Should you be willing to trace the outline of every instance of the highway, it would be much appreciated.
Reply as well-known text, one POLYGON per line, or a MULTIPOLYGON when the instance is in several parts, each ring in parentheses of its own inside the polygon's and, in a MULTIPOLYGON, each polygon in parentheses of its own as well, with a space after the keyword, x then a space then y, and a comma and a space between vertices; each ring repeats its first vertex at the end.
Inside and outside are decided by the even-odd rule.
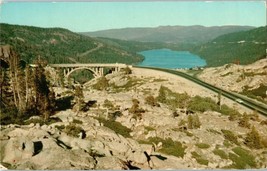
POLYGON ((200 80, 185 73, 178 71, 170 69, 159 68, 155 67, 148 67, 138 66, 134 66, 132 67, 139 68, 151 69, 165 72, 180 76, 200 85, 209 89, 217 93, 221 92, 222 96, 226 97, 239 103, 239 104, 249 108, 253 110, 255 110, 259 113, 267 117, 267 106, 251 100, 240 95, 236 93, 229 92, 225 90, 219 88, 200 80))

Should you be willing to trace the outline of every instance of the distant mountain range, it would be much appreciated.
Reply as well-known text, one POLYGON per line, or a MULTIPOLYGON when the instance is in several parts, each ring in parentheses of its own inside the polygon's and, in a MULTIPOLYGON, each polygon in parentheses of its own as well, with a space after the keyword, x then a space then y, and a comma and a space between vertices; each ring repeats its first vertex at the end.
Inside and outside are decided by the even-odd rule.
POLYGON ((117 39, 126 40, 146 42, 154 42, 177 43, 183 43, 198 44, 205 43, 221 35, 241 31, 245 31, 255 28, 250 26, 220 26, 206 27, 198 25, 193 26, 161 26, 154 28, 132 28, 114 29, 92 32, 88 32, 80 33, 92 37, 98 37, 113 38, 117 39))
POLYGON ((105 43, 93 38, 75 33, 63 28, 42 28, 36 27, 15 25, 5 24, 0 24, 0 45, 8 44, 12 45, 15 50, 26 62, 31 63, 35 58, 39 56, 46 59, 50 63, 94 63, 116 63, 114 62, 130 64, 137 63, 143 60, 142 56, 105 43))

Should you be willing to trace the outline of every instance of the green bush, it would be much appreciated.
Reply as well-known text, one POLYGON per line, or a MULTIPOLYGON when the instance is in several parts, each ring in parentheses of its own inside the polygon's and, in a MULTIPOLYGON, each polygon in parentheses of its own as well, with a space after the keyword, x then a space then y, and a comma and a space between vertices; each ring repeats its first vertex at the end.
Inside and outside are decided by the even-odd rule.
POLYGON ((153 144, 151 143, 159 144, 157 143, 162 142, 162 148, 158 151, 169 155, 172 155, 177 157, 181 157, 183 158, 185 154, 185 149, 187 148, 183 146, 181 142, 177 141, 174 141, 170 138, 165 139, 165 140, 161 138, 157 137, 151 137, 147 140, 149 141, 144 141, 142 142, 153 144))
POLYGON ((214 102, 211 98, 207 97, 204 98, 199 96, 196 96, 192 98, 188 106, 188 108, 189 110, 202 112, 209 111, 209 110, 212 111, 216 111, 218 110, 218 106, 215 101, 214 102))
POLYGON ((196 144, 197 147, 202 149, 206 149, 210 147, 210 145, 205 143, 200 143, 196 144))
POLYGON ((78 124, 82 124, 83 122, 79 120, 75 119, 74 118, 73 123, 78 124))
POLYGON ((245 113, 244 113, 242 117, 240 119, 238 123, 239 126, 242 127, 246 128, 250 128, 251 124, 250 126, 249 119, 250 119, 248 115, 245 113))
POLYGON ((107 79, 105 79, 107 78, 103 76, 100 78, 99 79, 96 84, 93 85, 93 88, 97 90, 106 90, 107 88, 108 86, 109 88, 109 84, 107 79))
POLYGON ((104 107, 111 109, 114 109, 114 106, 112 102, 107 99, 105 99, 103 106, 104 107))
POLYGON ((235 144, 239 145, 239 143, 237 139, 237 137, 234 133, 229 130, 225 130, 223 129, 221 130, 226 140, 227 140, 235 144))
POLYGON ((222 105, 220 110, 217 111, 221 113, 224 115, 228 115, 230 117, 234 117, 232 118, 237 117, 239 117, 241 114, 236 110, 231 108, 224 104, 222 105))
POLYGON ((103 118, 98 117, 100 118, 96 118, 98 121, 104 124, 104 126, 109 128, 118 134, 119 134, 127 138, 127 137, 131 137, 130 135, 131 129, 128 128, 124 126, 121 123, 114 121, 107 120, 103 118))
POLYGON ((249 153, 250 152, 246 150, 238 146, 238 147, 233 148, 232 151, 235 153, 229 153, 229 159, 232 160, 233 164, 231 166, 232 168, 239 169, 247 169, 248 167, 251 168, 256 168, 257 166, 255 159, 255 157, 249 153))
POLYGON ((151 94, 149 97, 148 95, 145 99, 146 104, 147 104, 154 107, 154 106, 158 106, 159 108, 159 105, 156 100, 151 94))
POLYGON ((177 108, 186 108, 188 105, 190 98, 191 97, 187 95, 189 94, 183 93, 178 93, 172 92, 169 88, 162 86, 161 86, 159 90, 159 93, 157 98, 156 98, 158 102, 167 104, 168 106, 174 110, 177 108))
POLYGON ((205 159, 200 155, 196 152, 194 151, 195 152, 191 152, 192 157, 195 158, 198 163, 202 165, 208 165, 209 161, 206 159, 205 159))
POLYGON ((139 101, 136 99, 132 99, 133 106, 132 104, 132 106, 129 110, 130 113, 132 113, 135 119, 141 119, 142 117, 142 113, 146 112, 145 111, 145 110, 139 107, 139 101))
POLYGON ((244 140, 244 144, 250 148, 255 149, 259 149, 263 147, 262 143, 261 140, 262 142, 260 135, 257 130, 256 130, 254 126, 253 126, 250 132, 248 133, 247 134, 244 140))
POLYGON ((80 126, 76 126, 76 124, 72 123, 71 124, 66 126, 64 130, 64 133, 65 131, 68 135, 76 137, 80 137, 79 136, 78 134, 82 132, 83 131, 84 131, 80 126))
POLYGON ((214 149, 213 152, 214 154, 219 156, 223 159, 228 159, 228 156, 226 152, 222 150, 218 149, 214 149))
POLYGON ((201 123, 197 114, 193 115, 189 115, 188 117, 187 124, 189 129, 195 129, 200 128, 201 124, 201 123))

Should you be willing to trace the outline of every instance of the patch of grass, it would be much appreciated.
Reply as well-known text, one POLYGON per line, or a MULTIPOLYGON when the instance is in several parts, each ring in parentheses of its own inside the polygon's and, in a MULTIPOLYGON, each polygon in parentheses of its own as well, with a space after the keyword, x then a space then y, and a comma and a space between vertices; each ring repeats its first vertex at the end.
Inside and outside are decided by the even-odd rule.
POLYGON ((267 102, 262 99, 266 98, 266 96, 267 86, 262 84, 260 84, 260 85, 257 89, 249 90, 249 87, 246 86, 243 91, 244 92, 240 92, 243 94, 247 96, 255 99, 260 101, 264 103, 265 103, 267 102))
POLYGON ((124 126, 120 123, 112 120, 107 120, 103 118, 99 117, 97 118, 96 118, 99 122, 103 123, 105 127, 107 127, 111 129, 118 134, 119 134, 127 138, 132 136, 130 136, 131 129, 128 128, 124 126))
POLYGON ((195 144, 198 148, 205 149, 209 148, 211 146, 209 144, 203 143, 199 143, 195 144))
POLYGON ((188 106, 188 108, 189 110, 202 112, 209 111, 218 111, 219 108, 215 101, 208 97, 202 98, 204 97, 196 96, 192 98, 188 106))
POLYGON ((110 88, 111 87, 113 92, 117 93, 119 92, 128 91, 133 89, 143 84, 143 80, 142 79, 134 78, 128 76, 126 77, 128 81, 125 85, 119 86, 118 86, 113 83, 114 84, 110 84, 110 88))
POLYGON ((212 133, 215 134, 221 135, 222 134, 218 131, 214 129, 207 129, 207 131, 212 133))
POLYGON ((108 108, 113 110, 115 108, 112 102, 107 99, 105 99, 103 106, 104 107, 108 108))
POLYGON ((34 123, 34 124, 38 123, 42 126, 43 125, 48 125, 59 122, 61 122, 63 121, 59 118, 50 118, 47 120, 46 121, 42 118, 39 119, 35 118, 37 119, 30 119, 25 121, 24 124, 26 125, 30 125, 28 124, 34 123))
POLYGON ((229 130, 225 130, 223 129, 221 130, 223 134, 225 139, 237 145, 239 145, 239 143, 237 137, 234 133, 229 130))
POLYGON ((157 144, 160 142, 162 142, 162 148, 158 151, 169 155, 177 156, 175 157, 181 157, 183 158, 185 154, 185 149, 187 148, 183 146, 181 142, 177 141, 174 141, 170 138, 165 139, 165 140, 161 138, 157 137, 150 137, 147 142, 150 144, 154 143, 157 144))
POLYGON ((246 150, 239 146, 234 148, 231 150, 235 153, 229 153, 229 159, 232 160, 233 164, 231 166, 232 168, 239 169, 256 168, 257 166, 255 159, 255 157, 249 153, 250 152, 246 150))
POLYGON ((185 133, 186 133, 187 136, 192 137, 193 137, 194 134, 193 134, 186 130, 182 131, 185 133))
POLYGON ((236 110, 227 106, 228 105, 223 104, 221 107, 221 110, 217 109, 219 110, 216 110, 224 115, 227 115, 231 117, 235 117, 236 115, 237 119, 241 114, 236 110))
POLYGON ((168 88, 164 86, 161 86, 159 90, 159 93, 157 98, 156 98, 158 102, 163 103, 167 105, 172 109, 175 110, 177 108, 185 108, 187 106, 190 99, 190 96, 188 94, 184 93, 176 93, 172 91, 168 88))
POLYGON ((213 152, 214 154, 219 156, 223 159, 228 159, 228 156, 226 152, 220 149, 214 149, 213 152))
POLYGON ((250 132, 248 132, 244 140, 244 144, 250 148, 253 149, 258 149, 263 148, 262 141, 262 139, 259 133, 254 126, 253 126, 250 132))
POLYGON ((227 140, 225 139, 223 143, 224 146, 228 148, 234 145, 232 144, 227 140))
POLYGON ((196 152, 194 151, 195 152, 191 152, 193 158, 195 158, 198 163, 202 165, 208 165, 209 161, 208 160, 204 158, 196 152))
POLYGON ((80 137, 79 136, 78 134, 82 132, 83 131, 84 131, 81 127, 76 125, 77 124, 72 123, 71 124, 66 126, 63 131, 67 133, 68 135, 76 137, 80 137))
POLYGON ((160 82, 169 81, 167 79, 163 79, 159 78, 160 79, 153 79, 153 82, 160 82))
POLYGON ((83 122, 79 120, 75 119, 74 118, 73 123, 78 124, 82 124, 83 122))
POLYGON ((63 131, 65 128, 65 126, 63 125, 57 125, 54 127, 61 131, 63 131))
POLYGON ((108 81, 106 77, 102 76, 102 77, 98 79, 97 83, 92 86, 94 89, 99 90, 105 90, 108 89, 106 88, 110 86, 109 85, 108 81))
POLYGON ((200 128, 201 124, 201 123, 197 114, 193 114, 195 115, 188 115, 188 118, 187 123, 188 129, 195 129, 200 128))
POLYGON ((145 126, 145 129, 148 131, 154 131, 156 129, 154 128, 149 126, 145 126))
POLYGON ((156 99, 151 95, 149 97, 148 95, 145 99, 145 103, 151 106, 155 107, 155 106, 159 107, 159 104, 158 104, 156 99))

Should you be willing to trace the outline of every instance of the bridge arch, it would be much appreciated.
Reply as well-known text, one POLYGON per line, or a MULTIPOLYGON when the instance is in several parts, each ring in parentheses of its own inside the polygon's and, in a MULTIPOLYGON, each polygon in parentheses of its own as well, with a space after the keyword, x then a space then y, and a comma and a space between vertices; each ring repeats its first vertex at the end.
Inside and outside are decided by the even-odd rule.
POLYGON ((91 68, 85 67, 78 67, 80 68, 75 68, 69 71, 69 72, 64 76, 68 79, 70 75, 76 71, 81 70, 87 70, 91 72, 92 74, 93 72, 93 76, 96 77, 100 77, 101 75, 91 68))

